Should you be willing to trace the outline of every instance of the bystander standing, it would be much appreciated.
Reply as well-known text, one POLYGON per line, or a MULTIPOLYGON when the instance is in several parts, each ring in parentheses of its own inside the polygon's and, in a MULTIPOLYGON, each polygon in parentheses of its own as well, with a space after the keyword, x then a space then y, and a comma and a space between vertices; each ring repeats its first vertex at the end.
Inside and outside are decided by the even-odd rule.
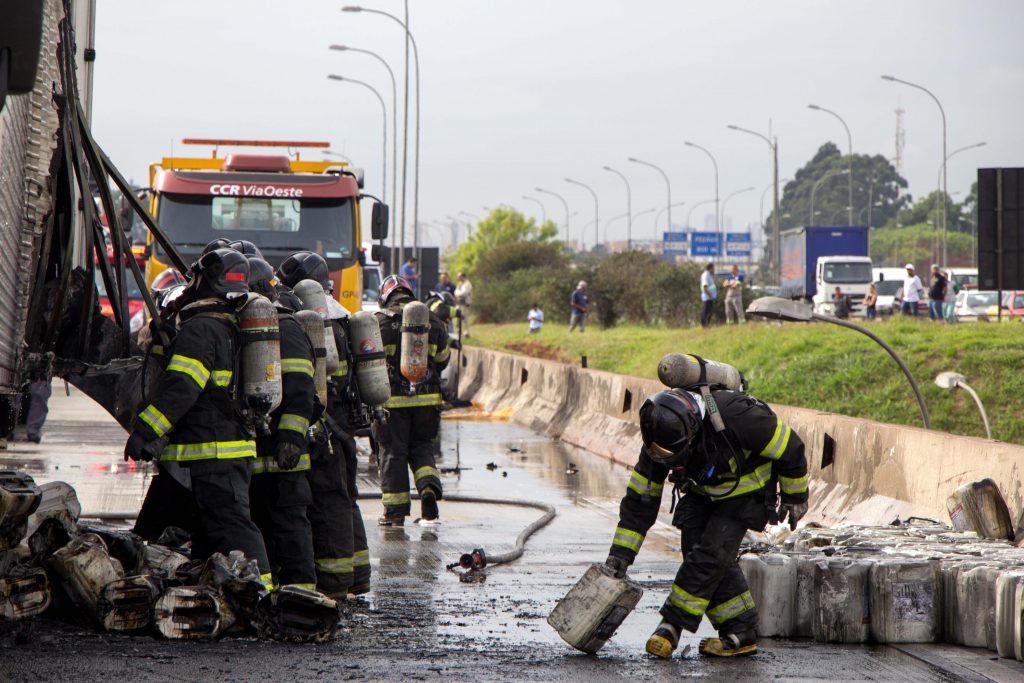
POLYGON ((544 314, 537 303, 533 303, 532 307, 528 313, 529 331, 532 334, 540 332, 544 321, 544 314))
POLYGON ((587 291, 587 283, 581 279, 570 297, 570 323, 569 330, 570 334, 578 325, 580 333, 584 332, 586 320, 589 309, 589 295, 587 291))
POLYGON ((417 258, 411 257, 400 267, 400 274, 409 284, 412 287, 414 295, 419 296, 419 291, 418 287, 419 281, 419 273, 417 269, 417 258))
POLYGON ((457 309, 461 319, 461 324, 464 330, 463 336, 469 337, 469 316, 473 295, 473 288, 471 283, 464 272, 460 272, 457 276, 458 285, 455 289, 455 297, 457 309))
POLYGON ((877 312, 876 308, 878 298, 877 289, 874 283, 869 284, 868 292, 864 299, 863 303, 865 308, 865 319, 870 320, 875 320, 877 312))
POLYGON ((943 305, 946 298, 948 286, 948 281, 945 275, 941 272, 940 268, 937 264, 933 264, 931 268, 931 285, 929 289, 929 318, 934 321, 943 321, 943 305))
POLYGON ((920 279, 915 273, 915 269, 913 264, 907 263, 905 267, 907 274, 903 281, 901 311, 903 315, 916 316, 919 301, 923 291, 923 287, 920 279))
POLYGON ((841 287, 837 286, 834 291, 832 299, 833 303, 833 314, 836 318, 843 319, 848 319, 850 315, 850 301, 848 296, 842 291, 841 287))
POLYGON ((451 281, 448 273, 442 271, 439 275, 439 282, 434 286, 434 291, 439 293, 448 292, 454 297, 456 288, 454 284, 451 281))
POLYGON ((717 298, 717 288, 714 279, 714 263, 708 263, 700 279, 700 289, 702 305, 700 323, 702 327, 707 327, 711 320, 714 302, 717 298))
POLYGON ((947 323, 953 323, 957 322, 956 316, 954 315, 956 298, 961 288, 960 286, 955 284, 952 276, 952 272, 947 272, 947 285, 946 296, 943 303, 943 317, 947 323))
POLYGON ((738 265, 734 264, 731 268, 731 272, 724 282, 724 286, 726 289, 725 303, 726 319, 727 324, 732 323, 744 323, 745 319, 743 306, 742 293, 745 280, 745 276, 740 271, 738 265))

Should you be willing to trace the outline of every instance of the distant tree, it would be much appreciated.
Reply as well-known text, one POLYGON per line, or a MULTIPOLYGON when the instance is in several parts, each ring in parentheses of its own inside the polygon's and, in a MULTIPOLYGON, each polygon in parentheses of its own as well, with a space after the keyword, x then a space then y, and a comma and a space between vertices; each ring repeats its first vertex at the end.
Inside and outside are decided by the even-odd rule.
POLYGON ((551 220, 540 226, 533 218, 526 219, 520 212, 508 207, 500 207, 495 209, 474 227, 469 237, 446 261, 449 272, 467 272, 471 278, 476 275, 479 263, 485 255, 513 243, 526 241, 543 242, 554 242, 553 238, 557 235, 557 227, 551 220))
MULTIPOLYGON (((941 246, 940 231, 933 225, 926 223, 880 228, 872 231, 870 245, 870 255, 876 267, 889 266, 898 267, 908 262, 918 264, 922 267, 930 263, 941 263, 941 246)), ((959 232, 950 232, 947 236, 948 267, 966 267, 971 265, 976 242, 972 236, 959 232)))
MULTIPOLYGON (((853 216, 855 224, 868 224, 869 213, 871 226, 885 225, 910 198, 901 192, 907 188, 907 183, 884 156, 855 154, 852 159, 853 181, 853 216)), ((835 144, 828 142, 821 146, 812 159, 796 172, 793 179, 783 187, 780 200, 781 226, 782 230, 805 225, 809 219, 811 193, 814 185, 830 173, 838 173, 850 167, 850 156, 843 156, 835 144)), ((829 224, 832 216, 838 215, 837 224, 847 224, 848 182, 845 175, 837 175, 821 184, 814 196, 815 224, 829 224)), ((773 224, 770 217, 766 224, 773 224)))

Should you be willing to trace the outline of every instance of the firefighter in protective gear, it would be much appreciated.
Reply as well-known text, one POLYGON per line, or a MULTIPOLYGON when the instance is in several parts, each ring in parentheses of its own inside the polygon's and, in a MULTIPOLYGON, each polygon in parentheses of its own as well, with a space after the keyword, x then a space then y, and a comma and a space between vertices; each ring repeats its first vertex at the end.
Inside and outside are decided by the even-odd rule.
POLYGON ((428 379, 412 387, 400 373, 402 333, 402 311, 405 305, 415 300, 411 286, 402 278, 389 275, 382 284, 379 295, 380 311, 376 313, 380 325, 382 340, 387 358, 392 394, 385 406, 390 413, 385 425, 377 425, 377 440, 383 451, 381 462, 381 479, 382 497, 385 513, 380 519, 380 525, 387 526, 402 525, 412 509, 407 470, 412 470, 415 486, 420 495, 422 519, 429 521, 439 517, 437 501, 443 496, 439 472, 436 468, 432 443, 439 430, 441 405, 440 374, 448 364, 450 353, 445 325, 431 313, 428 337, 428 379))
POLYGON ((425 302, 431 312, 435 315, 447 326, 460 316, 454 297, 450 292, 435 292, 430 293, 425 302))
POLYGON ((269 564, 262 536, 250 517, 249 487, 256 446, 251 432, 244 423, 233 399, 239 353, 234 301, 243 300, 248 291, 248 262, 244 256, 230 249, 215 249, 199 258, 192 268, 193 301, 178 311, 179 328, 167 352, 168 361, 148 404, 137 417, 125 448, 125 458, 149 460, 156 454, 162 462, 187 468, 191 497, 197 517, 193 531, 193 558, 204 558, 215 552, 226 554, 237 548, 258 562, 265 586, 272 583, 269 564))
POLYGON ((279 302, 273 269, 262 259, 249 257, 249 291, 265 296, 276 304, 280 337, 282 384, 282 402, 270 415, 269 433, 256 438, 257 452, 250 491, 253 520, 262 531, 276 585, 295 585, 310 589, 316 589, 312 528, 306 512, 314 500, 307 474, 311 468, 307 432, 314 417, 316 391, 313 379, 313 348, 300 323, 292 315, 293 311, 279 302))
POLYGON ((737 561, 738 550, 747 530, 760 530, 788 515, 792 528, 807 509, 808 479, 803 442, 766 404, 745 393, 725 390, 709 390, 711 407, 701 393, 674 388, 649 397, 639 410, 643 445, 620 506, 620 518, 605 565, 620 576, 635 559, 647 532, 657 518, 666 478, 685 491, 674 512, 673 525, 681 529, 684 560, 677 573, 672 590, 660 611, 663 619, 646 644, 647 653, 668 658, 678 644, 680 630, 696 631, 705 613, 720 636, 702 641, 698 651, 707 656, 735 656, 756 653, 757 610, 737 561), (725 428, 716 432, 710 416, 717 408, 725 428))
MULTIPOLYGON (((318 590, 333 598, 343 598, 349 593, 364 593, 369 590, 369 553, 361 512, 357 504, 355 443, 343 429, 349 420, 336 419, 348 411, 340 407, 348 388, 348 346, 343 321, 332 320, 330 326, 340 357, 340 367, 329 379, 328 406, 321 406, 314 429, 316 437, 311 445, 313 466, 308 474, 314 501, 307 511, 313 530, 314 558, 318 590)), ((303 280, 309 279, 319 282, 327 294, 333 290, 326 261, 317 253, 303 251, 292 254, 283 261, 277 272, 281 286, 291 288, 303 280)))

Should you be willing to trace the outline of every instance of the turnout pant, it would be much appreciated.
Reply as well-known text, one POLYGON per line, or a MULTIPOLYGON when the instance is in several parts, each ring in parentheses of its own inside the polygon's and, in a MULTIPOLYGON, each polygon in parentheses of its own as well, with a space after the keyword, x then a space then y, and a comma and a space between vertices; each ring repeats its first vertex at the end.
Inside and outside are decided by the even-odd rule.
POLYGON ((314 564, 313 536, 310 522, 307 516, 307 508, 314 501, 306 471, 288 471, 284 472, 266 472, 253 475, 250 489, 253 520, 262 532, 276 585, 296 585, 311 589, 316 589, 316 575, 314 564))
POLYGON ((251 518, 249 492, 252 463, 251 458, 200 460, 189 463, 193 497, 198 510, 197 533, 193 535, 192 557, 203 559, 216 552, 226 555, 233 550, 242 550, 248 557, 257 560, 264 585, 270 585, 272 580, 266 548, 260 531, 251 518))
POLYGON ((345 459, 341 451, 333 450, 327 439, 311 442, 312 467, 308 473, 312 494, 312 505, 307 509, 312 531, 317 590, 332 597, 345 597, 353 583, 353 557, 352 504, 348 492, 345 459))
POLYGON ((132 531, 148 542, 155 543, 167 527, 173 526, 186 530, 190 536, 195 536, 199 527, 199 511, 193 496, 193 492, 178 481, 164 470, 164 465, 156 463, 157 473, 151 481, 132 531))
POLYGON ((381 478, 382 500, 387 516, 400 517, 409 516, 411 509, 408 472, 412 471, 416 489, 421 495, 427 487, 433 488, 440 500, 442 492, 440 475, 435 465, 433 440, 439 430, 440 416, 437 406, 390 409, 387 427, 383 432, 383 456, 381 466, 381 478))
POLYGON ((763 491, 718 502, 691 492, 682 498, 672 523, 681 529, 684 560, 677 573, 672 590, 660 611, 665 620, 682 629, 695 633, 705 613, 718 632, 723 635, 756 629, 758 622, 757 611, 744 576, 738 566, 737 555, 741 541, 748 529, 762 530, 768 520, 763 491))
POLYGON ((361 510, 358 504, 358 490, 357 481, 358 465, 356 443, 350 434, 345 433, 333 440, 336 451, 341 452, 343 456, 346 486, 351 506, 352 531, 353 565, 352 592, 363 592, 369 588, 371 573, 369 553, 366 533, 361 510))

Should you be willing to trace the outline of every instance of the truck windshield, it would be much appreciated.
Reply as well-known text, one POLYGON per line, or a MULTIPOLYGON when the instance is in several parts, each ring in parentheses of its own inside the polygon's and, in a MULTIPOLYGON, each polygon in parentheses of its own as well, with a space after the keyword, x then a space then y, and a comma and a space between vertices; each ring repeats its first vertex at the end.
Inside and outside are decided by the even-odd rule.
POLYGON ((333 269, 340 265, 336 261, 352 262, 355 253, 354 214, 351 198, 283 198, 194 195, 166 193, 160 196, 157 218, 172 240, 180 246, 200 248, 212 240, 223 237, 232 240, 249 240, 265 251, 293 252, 299 250, 310 250, 323 254, 333 269))
POLYGON ((824 266, 823 278, 825 282, 840 284, 871 283, 873 279, 872 264, 868 262, 826 262, 824 266))

